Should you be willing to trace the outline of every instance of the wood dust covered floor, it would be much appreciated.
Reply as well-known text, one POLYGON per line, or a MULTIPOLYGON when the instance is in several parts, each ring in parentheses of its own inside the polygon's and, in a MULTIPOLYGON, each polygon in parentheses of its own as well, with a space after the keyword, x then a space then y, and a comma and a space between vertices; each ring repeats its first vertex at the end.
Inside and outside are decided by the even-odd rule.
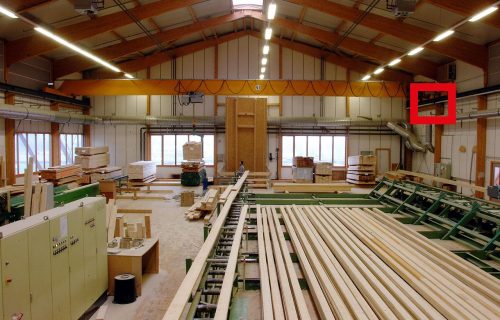
MULTIPOLYGON (((108 308, 106 315, 106 320, 156 320, 162 318, 186 273, 185 264, 185 258, 195 258, 203 242, 203 219, 196 221, 189 221, 185 220, 184 212, 189 208, 180 206, 180 201, 171 198, 184 190, 195 191, 195 195, 201 193, 201 187, 190 188, 178 187, 165 187, 165 189, 174 190, 172 194, 164 195, 168 200, 117 200, 118 208, 145 209, 152 209, 152 235, 159 235, 160 245, 160 274, 146 274, 143 280, 142 296, 133 303, 125 305, 112 304, 113 297, 108 297, 106 304, 108 308)), ((96 314, 90 319, 95 319, 96 314)))

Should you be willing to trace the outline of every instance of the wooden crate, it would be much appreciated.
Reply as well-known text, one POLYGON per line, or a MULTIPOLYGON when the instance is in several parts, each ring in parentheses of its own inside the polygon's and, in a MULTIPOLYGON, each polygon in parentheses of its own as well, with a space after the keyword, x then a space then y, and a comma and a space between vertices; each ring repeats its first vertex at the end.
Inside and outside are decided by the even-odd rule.
POLYGON ((332 181, 332 176, 330 175, 315 175, 315 183, 323 184, 324 183, 331 183, 332 181))
POLYGON ((315 173, 321 175, 331 175, 331 174, 333 167, 332 163, 326 162, 319 162, 315 164, 315 173))
POLYGON ((349 156, 348 159, 348 164, 349 166, 360 165, 376 165, 376 156, 370 155, 357 155, 355 156, 349 156))
POLYGON ((313 168, 314 166, 314 158, 310 157, 294 157, 293 160, 293 166, 301 168, 313 168))
POLYGON ((194 192, 192 191, 185 191, 181 193, 181 207, 188 207, 193 205, 194 203, 194 192))
POLYGON ((233 172, 238 170, 240 165, 240 161, 244 161, 245 169, 256 172, 267 172, 267 147, 267 99, 259 98, 226 98, 226 123, 225 140, 226 144, 225 153, 225 171, 233 172))
POLYGON ((199 142, 188 142, 183 145, 183 160, 196 160, 200 161, 203 157, 202 152, 202 144, 199 142))

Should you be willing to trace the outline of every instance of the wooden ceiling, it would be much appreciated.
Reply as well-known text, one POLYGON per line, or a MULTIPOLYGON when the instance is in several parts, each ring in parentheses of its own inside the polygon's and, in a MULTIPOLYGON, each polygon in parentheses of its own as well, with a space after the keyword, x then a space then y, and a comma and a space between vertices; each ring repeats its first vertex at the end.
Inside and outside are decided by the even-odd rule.
MULTIPOLYGON (((6 0, 2 4, 33 21, 51 27, 57 34, 90 50, 103 58, 116 64, 125 72, 134 72, 165 61, 247 35, 262 37, 262 31, 267 22, 264 13, 257 11, 234 11, 230 0, 194 0, 120 1, 127 7, 128 13, 120 9, 113 0, 106 0, 104 9, 93 18, 74 12, 72 0, 6 0), (135 24, 130 15, 136 16, 154 37, 154 41, 135 24)), ((420 0, 415 15, 405 19, 395 18, 382 1, 360 21, 358 26, 344 39, 344 33, 364 12, 371 0, 278 0, 278 17, 272 21, 274 32, 273 43, 317 57, 322 57, 331 62, 361 73, 373 71, 378 64, 383 64, 432 38, 449 27, 496 2, 489 0, 420 0)), ((500 14, 499 10, 483 21, 457 30, 455 35, 443 41, 427 45, 425 52, 417 57, 407 57, 394 69, 380 75, 379 79, 396 80, 410 79, 413 75, 421 75, 435 80, 438 65, 455 60, 460 60, 486 70, 488 58, 487 43, 500 39, 500 14)), ((27 58, 40 55, 53 60, 54 77, 59 78, 72 73, 97 68, 93 62, 77 55, 38 34, 34 33, 31 26, 23 22, 2 17, 0 21, 0 37, 6 39, 6 63, 10 65, 27 58)))

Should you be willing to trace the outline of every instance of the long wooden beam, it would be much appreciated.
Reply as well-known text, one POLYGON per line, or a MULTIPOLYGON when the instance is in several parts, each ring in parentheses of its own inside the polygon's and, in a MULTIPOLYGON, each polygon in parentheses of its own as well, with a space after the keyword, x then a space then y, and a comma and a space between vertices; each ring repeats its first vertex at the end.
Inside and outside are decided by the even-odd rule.
MULTIPOLYGON (((16 182, 15 159, 16 150, 15 147, 15 120, 11 119, 5 119, 5 136, 6 170, 6 174, 7 184, 10 185, 14 184, 16 182)), ((11 93, 6 93, 5 98, 5 104, 15 105, 15 95, 11 93)))
MULTIPOLYGON (((384 63, 393 59, 401 55, 403 53, 388 48, 368 43, 367 42, 348 37, 344 39, 340 45, 340 47, 376 60, 384 63)), ((288 19, 278 18, 273 19, 273 25, 277 25, 285 29, 294 31, 314 38, 330 45, 335 43, 341 38, 340 34, 309 26, 288 19)), ((403 69, 409 71, 414 74, 419 74, 435 80, 437 71, 438 65, 425 59, 414 57, 407 57, 397 66, 403 69)))
MULTIPOLYGON (((205 20, 203 20, 189 25, 171 29, 155 34, 155 37, 158 41, 166 43, 180 39, 201 31, 205 29, 229 22, 241 19, 249 14, 245 11, 241 11, 205 20)), ((95 54, 107 60, 111 60, 119 58, 135 52, 155 46, 154 42, 146 36, 125 42, 105 47, 94 51, 95 54)), ((91 68, 97 65, 95 62, 79 55, 73 56, 58 60, 54 62, 54 77, 58 78, 65 75, 91 68)))
MULTIPOLYGON (((378 31, 418 45, 422 44, 436 36, 436 32, 389 18, 369 13, 359 24, 378 31)), ((486 47, 463 40, 456 37, 451 37, 443 41, 430 43, 425 47, 436 52, 468 63, 474 65, 483 69, 487 69, 488 61, 488 51, 486 47)), ((361 10, 343 5, 326 0, 287 0, 290 2, 311 8, 336 17, 350 21, 354 21, 365 12, 361 10)))
POLYGON ((373 97, 405 97, 404 85, 398 82, 358 82, 315 80, 207 80, 186 79, 182 80, 64 80, 59 91, 76 96, 96 96, 135 95, 177 95, 193 91, 202 92, 206 95, 229 95, 233 96, 242 95, 275 96, 338 96, 373 97))
MULTIPOLYGON (((475 1, 467 0, 426 0, 422 1, 433 5, 461 15, 465 17, 469 17, 487 8, 492 5, 497 1, 493 0, 473 0, 475 1)), ((488 24, 497 28, 500 28, 500 12, 497 11, 489 16, 481 20, 481 22, 488 24)))
MULTIPOLYGON (((487 123, 488 118, 481 118, 477 119, 476 130, 476 160, 475 185, 479 187, 485 187, 486 161, 486 157, 487 123)), ((478 107, 478 111, 485 110, 487 109, 487 96, 478 96, 477 99, 478 107)), ((475 195, 480 198, 484 197, 484 192, 478 191, 476 189, 475 195)), ((494 139, 496 137, 489 137, 494 139)))
MULTIPOLYGON (((54 30, 57 34, 70 41, 76 42, 88 38, 113 30, 126 25, 134 23, 125 12, 121 11, 113 13, 85 21, 58 28, 54 30)), ((49 41, 43 36, 35 33, 31 36, 8 42, 6 46, 6 56, 7 64, 10 65, 20 60, 45 53, 58 48, 60 46, 55 42, 49 41)), ((136 7, 128 10, 140 20, 159 15, 165 12, 178 9, 188 5, 192 5, 205 1, 203 0, 162 0, 136 7)), ((48 1, 28 1, 35 3, 44 3, 48 1)), ((18 8, 28 7, 25 4, 18 8)))
MULTIPOLYGON (((176 293, 168 309, 163 318, 163 320, 177 320, 181 319, 184 310, 188 301, 191 296, 192 292, 198 284, 202 276, 202 272, 206 265, 206 261, 212 251, 225 223, 226 218, 239 191, 238 189, 231 192, 224 206, 212 226, 212 228, 207 238, 200 249, 187 274, 176 293)), ((241 187, 249 171, 246 171, 244 175, 239 179, 237 184, 241 187)))

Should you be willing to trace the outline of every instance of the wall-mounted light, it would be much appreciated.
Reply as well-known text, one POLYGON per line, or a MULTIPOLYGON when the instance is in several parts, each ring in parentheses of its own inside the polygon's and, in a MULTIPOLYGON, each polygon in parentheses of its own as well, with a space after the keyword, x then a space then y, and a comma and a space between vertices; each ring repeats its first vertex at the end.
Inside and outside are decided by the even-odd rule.
POLYGON ((418 47, 412 50, 408 53, 409 56, 413 56, 419 53, 425 49, 422 47, 418 47))
POLYGON ((263 46, 263 54, 266 55, 269 53, 270 49, 269 44, 268 46, 267 44, 263 46))
POLYGON ((264 37, 266 40, 270 40, 272 36, 272 28, 269 27, 265 29, 265 33, 264 37))
POLYGON ((277 10, 277 6, 275 2, 269 4, 267 14, 267 18, 268 20, 272 20, 276 17, 275 16, 277 10))
POLYGON ((268 61, 268 59, 264 57, 263 59, 262 57, 261 63, 264 67, 267 63, 268 61))

